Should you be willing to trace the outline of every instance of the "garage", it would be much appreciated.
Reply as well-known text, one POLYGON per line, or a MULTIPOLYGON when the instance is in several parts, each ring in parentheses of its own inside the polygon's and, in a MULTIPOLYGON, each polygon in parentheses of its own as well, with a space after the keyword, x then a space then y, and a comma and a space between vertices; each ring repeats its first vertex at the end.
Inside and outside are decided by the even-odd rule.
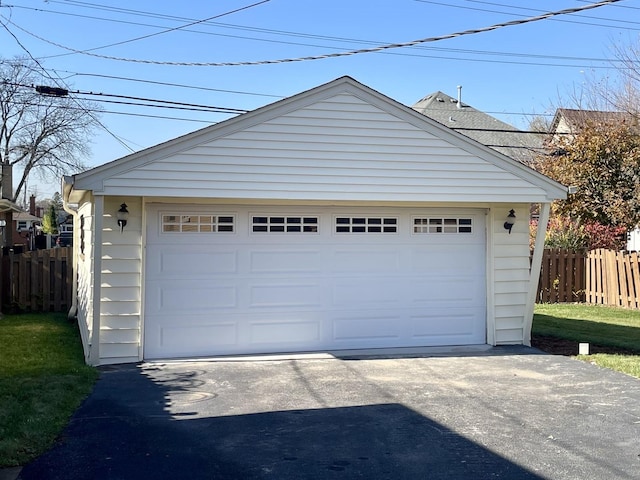
POLYGON ((77 318, 87 363, 94 365, 209 356, 439 346, 528 344, 544 237, 540 234, 531 260, 529 212, 538 211, 543 232, 553 200, 566 197, 566 188, 525 166, 346 76, 328 83, 63 179, 63 202, 74 218, 74 302, 69 314, 77 318))
POLYGON ((479 209, 371 208, 348 208, 242 207, 153 205, 148 209, 145 297, 145 320, 144 357, 148 359, 209 355, 312 351, 417 346, 486 344, 485 213, 479 209))

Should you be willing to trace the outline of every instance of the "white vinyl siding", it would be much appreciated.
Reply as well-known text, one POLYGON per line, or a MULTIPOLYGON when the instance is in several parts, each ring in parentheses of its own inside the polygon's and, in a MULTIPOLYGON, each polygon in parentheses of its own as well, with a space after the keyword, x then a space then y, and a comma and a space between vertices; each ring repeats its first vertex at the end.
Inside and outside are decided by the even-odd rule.
POLYGON ((139 198, 123 197, 107 197, 105 200, 102 236, 102 269, 100 289, 100 364, 135 362, 139 360, 141 320, 141 279, 142 259, 141 250, 142 204, 139 198), (121 233, 116 223, 115 214, 122 202, 127 203, 130 214, 127 224, 121 233))
POLYGON ((306 107, 226 135, 191 146, 184 150, 111 176, 101 185, 105 193, 116 194, 133 191, 152 196, 159 195, 175 197, 272 199, 434 201, 473 202, 484 201, 540 201, 546 198, 546 192, 525 179, 490 162, 471 149, 465 149, 428 131, 405 118, 394 115, 351 94, 343 93, 306 107))
POLYGON ((520 205, 506 204, 501 206, 494 206, 493 242, 494 307, 495 329, 495 341, 496 345, 505 344, 522 344, 524 336, 525 315, 525 309, 529 287, 530 271, 529 230, 529 205, 520 205), (516 222, 510 235, 504 228, 505 217, 512 207, 516 214, 516 222))

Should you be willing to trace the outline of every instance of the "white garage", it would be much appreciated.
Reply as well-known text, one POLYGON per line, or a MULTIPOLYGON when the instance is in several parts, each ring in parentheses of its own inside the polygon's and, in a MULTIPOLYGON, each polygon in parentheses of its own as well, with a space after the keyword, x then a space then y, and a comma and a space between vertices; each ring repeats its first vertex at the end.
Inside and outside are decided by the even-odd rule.
POLYGON ((567 196, 565 187, 369 88, 346 76, 292 97, 64 179, 63 197, 67 209, 74 214, 74 267, 77 271, 76 300, 71 312, 78 319, 87 362, 95 365, 181 357, 406 347, 528 343, 540 258, 530 261, 528 220, 531 204, 540 204, 542 226, 546 225, 551 200, 567 196))
POLYGON ((202 355, 330 350, 435 345, 486 344, 485 211, 475 209, 379 208, 214 207, 165 205, 149 207, 147 230, 144 358, 162 358, 202 355))

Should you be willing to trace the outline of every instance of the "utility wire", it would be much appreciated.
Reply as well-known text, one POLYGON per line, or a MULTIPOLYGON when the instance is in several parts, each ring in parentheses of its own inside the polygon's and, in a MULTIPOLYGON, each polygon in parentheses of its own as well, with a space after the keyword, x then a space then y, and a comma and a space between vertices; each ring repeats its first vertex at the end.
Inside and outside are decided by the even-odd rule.
MULTIPOLYGON (((68 110, 100 113, 103 114, 110 114, 137 117, 150 118, 175 121, 173 120, 193 122, 204 123, 211 125, 218 123, 207 120, 197 119, 193 118, 175 117, 161 115, 157 115, 137 113, 105 110, 100 109, 100 110, 91 109, 84 107, 83 108, 71 106, 67 106, 63 107, 60 107, 68 110)), ((47 105, 38 103, 23 101, 13 102, 17 105, 41 107, 47 106, 47 105)), ((207 112, 211 114, 216 112, 207 112)))
MULTIPOLYGON (((416 46, 410 48, 476 55, 488 55, 530 58, 540 58, 552 60, 562 60, 592 62, 606 62, 610 65, 598 66, 589 65, 588 68, 607 69, 615 69, 614 63, 623 63, 623 61, 615 59, 533 54, 514 52, 488 51, 479 50, 416 46)), ((206 23, 224 28, 244 30, 267 34, 326 40, 336 42, 348 42, 373 45, 379 45, 381 41, 376 41, 308 34, 296 32, 267 29, 214 22, 206 23)), ((411 56, 425 58, 434 58, 448 60, 459 60, 505 64, 532 65, 575 68, 582 65, 533 62, 526 62, 450 57, 446 57, 439 55, 425 55, 395 52, 381 52, 387 54, 405 56, 411 56)), ((184 29, 181 31, 247 40, 319 48, 328 48, 345 51, 350 49, 339 47, 252 37, 184 29)), ((166 28, 162 26, 83 15, 12 5, 5 5, 14 8, 20 8, 49 13, 140 26, 158 28, 166 28)), ((41 59, 56 58, 76 54, 73 52, 44 56, 41 59)), ((155 16, 168 19, 182 19, 178 17, 164 15, 153 15, 148 12, 147 16, 155 16)), ((84 50, 85 51, 93 51, 106 47, 102 46, 84 50)), ((51 43, 46 38, 42 40, 51 43)))
MULTIPOLYGON (((492 10, 485 8, 457 5, 451 4, 451 2, 443 2, 431 0, 415 0, 416 2, 442 6, 450 8, 455 8, 467 10, 521 17, 521 15, 515 13, 497 10, 492 10)), ((544 12, 544 10, 489 2, 470 0, 465 1, 474 3, 490 5, 513 9, 523 10, 531 12, 544 12)), ((615 25, 604 25, 600 23, 585 22, 581 21, 558 19, 553 20, 568 23, 610 27, 631 30, 638 30, 638 28, 615 25)), ((640 24, 635 21, 612 19, 582 15, 575 15, 575 17, 582 18, 591 19, 609 22, 615 22, 631 24, 636 26, 640 24)))
MULTIPOLYGON (((198 104, 173 101, 132 96, 117 94, 111 94, 99 92, 89 92, 77 90, 73 91, 64 89, 64 94, 58 96, 66 96, 72 93, 78 95, 116 98, 120 99, 148 102, 154 102, 155 105, 134 103, 130 102, 126 104, 133 105, 150 106, 166 108, 177 107, 189 109, 196 111, 214 111, 217 113, 227 113, 236 114, 245 113, 249 110, 198 104)), ((2 84, 26 88, 34 88, 37 90, 44 87, 39 86, 16 83, 6 81, 2 81, 2 84)), ((101 99, 97 99, 93 101, 102 101, 108 103, 108 101, 101 99)))
POLYGON ((130 82, 134 82, 147 83, 155 85, 163 85, 170 87, 189 88, 195 90, 202 90, 212 92, 231 93, 239 95, 251 95, 259 97, 284 98, 284 95, 272 95, 267 93, 247 92, 236 90, 224 90, 219 88, 201 87, 193 85, 186 85, 182 83, 160 82, 156 80, 148 80, 140 78, 122 77, 111 75, 105 75, 98 73, 91 73, 71 72, 67 70, 53 70, 56 72, 70 73, 72 76, 106 78, 110 78, 116 80, 122 80, 130 82))
POLYGON ((174 105, 163 105, 148 103, 143 103, 129 102, 120 100, 97 99, 93 101, 104 103, 136 106, 167 109, 184 110, 196 112, 213 113, 218 113, 236 115, 242 113, 242 111, 237 111, 233 112, 228 110, 215 109, 210 107, 200 108, 192 106, 191 107, 174 105))
MULTIPOLYGON (((76 99, 72 98, 72 101, 75 103, 91 117, 93 121, 106 131, 111 136, 124 147, 133 153, 135 151, 122 139, 116 135, 103 124, 95 114, 83 105, 76 99)), ((36 65, 41 69, 43 74, 46 76, 58 86, 60 86, 59 82, 60 80, 56 79, 48 73, 40 63, 20 41, 14 33, 4 24, 0 22, 0 24, 14 39, 17 43, 27 54, 36 65)))
POLYGON ((350 56, 360 54, 381 52, 386 50, 409 47, 425 43, 435 42, 465 36, 483 33, 507 27, 540 21, 555 17, 593 9, 619 2, 622 0, 605 0, 600 2, 583 6, 544 13, 536 16, 500 23, 485 27, 457 32, 445 35, 424 38, 406 42, 389 44, 380 46, 313 56, 270 60, 231 62, 183 62, 161 61, 142 59, 135 59, 105 55, 74 49, 43 38, 19 26, 4 16, 0 17, 25 33, 47 43, 54 45, 65 50, 80 54, 118 61, 147 64, 178 66, 207 66, 211 67, 228 66, 249 66, 309 61, 350 56))
POLYGON ((83 53, 129 43, 175 31, 206 22, 232 14, 269 2, 271 0, 261 0, 261 1, 220 14, 204 19, 193 21, 189 23, 157 32, 142 36, 94 48, 83 51, 83 53))
MULTIPOLYGON (((81 95, 85 95, 116 98, 159 103, 169 104, 169 106, 163 105, 146 105, 149 106, 154 106, 166 108, 170 108, 174 106, 185 107, 189 107, 204 111, 208 110, 212 110, 218 113, 229 113, 236 114, 249 112, 248 110, 225 107, 221 107, 199 104, 186 103, 166 100, 153 99, 142 97, 136 97, 123 95, 87 92, 78 91, 69 92, 81 95)), ((135 105, 135 102, 130 104, 135 105)))
POLYGON ((266 94, 262 93, 231 90, 219 89, 207 87, 182 84, 167 82, 162 82, 153 80, 141 79, 101 74, 75 72, 63 70, 54 70, 52 71, 73 74, 70 76, 86 76, 100 78, 105 78, 149 84, 161 85, 175 87, 207 91, 237 94, 242 95, 258 96, 276 98, 280 99, 285 97, 281 95, 266 94))

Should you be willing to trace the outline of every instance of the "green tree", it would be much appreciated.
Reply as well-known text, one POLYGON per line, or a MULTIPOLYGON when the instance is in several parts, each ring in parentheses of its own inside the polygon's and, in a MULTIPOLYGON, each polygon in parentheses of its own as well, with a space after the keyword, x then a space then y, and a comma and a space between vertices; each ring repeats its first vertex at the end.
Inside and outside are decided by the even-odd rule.
POLYGON ((58 234, 58 228, 57 213, 55 207, 53 203, 51 203, 47 212, 44 217, 42 221, 42 229, 44 233, 51 234, 58 234))
POLYGON ((577 191, 565 200, 557 202, 554 206, 555 213, 572 219, 584 224, 596 222, 603 225, 633 227, 640 223, 640 142, 640 136, 634 127, 625 122, 609 123, 587 123, 576 135, 556 141, 553 147, 556 154, 539 157, 536 163, 536 169, 565 185, 577 187, 577 191))

